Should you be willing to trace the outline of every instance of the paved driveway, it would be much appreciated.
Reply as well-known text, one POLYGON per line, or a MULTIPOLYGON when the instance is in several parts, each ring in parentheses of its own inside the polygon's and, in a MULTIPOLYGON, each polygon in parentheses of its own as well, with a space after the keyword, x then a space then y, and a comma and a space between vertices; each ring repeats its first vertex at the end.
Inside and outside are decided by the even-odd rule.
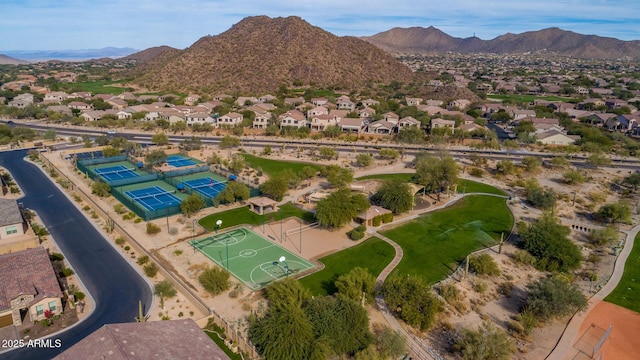
POLYGON ((96 310, 76 326, 51 338, 61 340, 62 347, 55 349, 23 349, 0 353, 0 359, 49 359, 56 355, 107 323, 132 322, 137 315, 138 301, 141 300, 145 309, 151 306, 152 294, 149 284, 142 277, 107 241, 91 222, 86 219, 80 210, 34 165, 23 160, 26 155, 26 150, 0 152, 0 165, 8 169, 25 194, 21 200, 24 206, 37 212, 77 275, 81 278, 96 302, 96 310))

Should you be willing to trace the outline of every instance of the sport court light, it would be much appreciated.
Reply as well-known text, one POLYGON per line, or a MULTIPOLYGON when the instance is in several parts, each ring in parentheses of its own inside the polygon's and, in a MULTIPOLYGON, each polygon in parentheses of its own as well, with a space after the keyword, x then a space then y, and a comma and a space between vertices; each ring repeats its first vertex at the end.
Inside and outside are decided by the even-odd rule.
POLYGON ((284 263, 285 267, 285 276, 288 277, 289 270, 288 263, 287 264, 285 256, 281 256, 279 259, 279 263, 284 263))

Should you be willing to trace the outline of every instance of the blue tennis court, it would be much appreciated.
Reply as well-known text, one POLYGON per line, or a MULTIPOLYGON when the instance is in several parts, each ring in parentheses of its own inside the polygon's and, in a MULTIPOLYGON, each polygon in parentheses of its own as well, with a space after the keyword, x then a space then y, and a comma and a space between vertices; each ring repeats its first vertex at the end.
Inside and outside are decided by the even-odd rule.
POLYGON ((190 188, 208 198, 213 198, 215 197, 226 188, 226 182, 221 182, 209 177, 203 178, 195 179, 184 181, 181 183, 186 187, 190 188))
POLYGON ((166 160, 169 165, 175 167, 182 167, 189 166, 197 164, 197 162, 191 159, 183 157, 179 155, 170 155, 172 156, 168 156, 167 160, 166 160))
POLYGON ((106 180, 109 181, 121 179, 138 177, 139 175, 132 169, 126 167, 122 165, 107 167, 98 169, 94 169, 94 172, 106 180))
POLYGON ((154 186, 154 187, 125 191, 125 194, 133 200, 148 210, 157 210, 180 205, 181 200, 173 194, 176 191, 169 192, 158 186, 154 186))

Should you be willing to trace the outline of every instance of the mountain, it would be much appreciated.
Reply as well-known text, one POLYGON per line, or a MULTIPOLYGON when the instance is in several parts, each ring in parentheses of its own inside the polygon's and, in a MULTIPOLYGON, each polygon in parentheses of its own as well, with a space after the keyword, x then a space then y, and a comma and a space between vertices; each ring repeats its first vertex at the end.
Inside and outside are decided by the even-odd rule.
POLYGON ((271 18, 265 16, 247 17, 219 35, 203 37, 186 49, 175 55, 154 59, 142 64, 134 75, 134 82, 148 89, 183 90, 262 92, 273 92, 281 85, 313 85, 321 87, 335 87, 350 89, 377 83, 389 83, 393 80, 409 82, 413 77, 411 70, 380 49, 355 37, 338 37, 306 22, 299 17, 271 18))
POLYGON ((23 60, 17 59, 6 55, 0 54, 0 65, 3 65, 7 64, 12 65, 24 64, 28 64, 30 62, 23 60))
POLYGON ((584 35, 556 28, 552 28, 515 34, 508 33, 489 40, 482 40, 476 37, 464 38, 458 38, 452 37, 433 27, 426 28, 418 27, 410 28, 396 28, 367 37, 360 38, 389 52, 396 53, 406 53, 449 52, 467 53, 480 52, 501 54, 535 52, 547 52, 565 56, 581 58, 614 59, 627 57, 640 58, 640 41, 624 41, 613 38, 590 35, 584 35))
POLYGON ((159 46, 146 49, 135 53, 122 58, 120 60, 132 60, 142 62, 150 61, 159 57, 170 57, 179 53, 180 50, 167 46, 159 46))
POLYGON ((129 55, 139 50, 131 48, 127 48, 105 47, 107 48, 95 49, 63 50, 20 50, 4 51, 4 54, 9 56, 32 61, 62 60, 65 61, 79 61, 91 59, 108 58, 117 58, 129 55))

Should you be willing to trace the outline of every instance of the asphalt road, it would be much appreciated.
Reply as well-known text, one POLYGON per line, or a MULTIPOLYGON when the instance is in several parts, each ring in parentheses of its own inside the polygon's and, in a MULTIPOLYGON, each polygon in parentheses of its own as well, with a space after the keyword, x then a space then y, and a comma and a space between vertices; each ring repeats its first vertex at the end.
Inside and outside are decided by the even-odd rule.
POLYGON ((21 200, 25 207, 36 211, 76 273, 84 283, 96 304, 96 309, 92 314, 74 327, 51 338, 61 340, 62 347, 57 349, 25 348, 0 354, 0 359, 50 359, 74 344, 89 334, 108 323, 133 322, 138 312, 138 301, 142 300, 144 310, 148 309, 152 301, 152 292, 148 282, 112 247, 102 235, 55 185, 34 165, 23 160, 26 155, 26 150, 0 152, 0 166, 7 168, 26 195, 21 200))

